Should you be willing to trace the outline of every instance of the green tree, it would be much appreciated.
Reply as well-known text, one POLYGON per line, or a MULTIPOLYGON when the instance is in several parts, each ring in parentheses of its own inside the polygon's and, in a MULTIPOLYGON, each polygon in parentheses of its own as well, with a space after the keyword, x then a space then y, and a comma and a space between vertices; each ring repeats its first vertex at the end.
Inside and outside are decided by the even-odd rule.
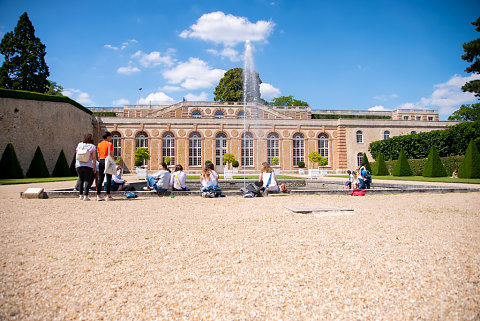
POLYGON ((299 100, 293 98, 293 96, 279 96, 281 97, 273 98, 272 101, 268 104, 271 106, 310 106, 307 102, 299 100))
POLYGON ((363 153, 362 161, 361 162, 362 164, 365 163, 365 168, 370 172, 372 172, 370 163, 369 162, 368 157, 366 153, 363 153))
POLYGON ((465 153, 464 158, 458 170, 458 178, 480 178, 480 154, 476 145, 472 139, 469 144, 465 153))
MULTIPOLYGON (((480 74, 480 37, 474 40, 463 44, 463 48, 465 53, 461 58, 466 61, 472 64, 464 70, 468 73, 473 73, 480 74)), ((476 79, 466 83, 461 89, 465 92, 470 92, 475 93, 475 96, 480 98, 480 80, 476 79)), ((475 30, 480 33, 480 17, 478 17, 476 21, 471 24, 476 27, 475 30)))
POLYGON ((431 146, 430 152, 422 174, 423 177, 443 177, 447 176, 447 173, 443 164, 435 147, 431 146))
POLYGON ((32 178, 36 178, 49 177, 49 172, 44 159, 43 155, 39 146, 38 145, 34 155, 34 156, 31 162, 28 171, 27 169, 26 177, 32 178))
POLYGON ((47 90, 45 93, 45 94, 59 96, 63 96, 62 91, 63 93, 64 88, 53 81, 47 80, 49 85, 48 86, 47 90))
POLYGON ((66 177, 71 176, 71 172, 67 161, 64 153, 63 148, 60 153, 56 163, 53 171, 52 174, 53 177, 66 177))
POLYGON ((274 167, 275 166, 279 165, 280 161, 279 157, 274 157, 271 159, 271 163, 274 167))
POLYGON ((320 155, 321 154, 315 151, 313 151, 308 154, 308 159, 313 163, 318 163, 319 166, 324 166, 328 164, 328 160, 320 155))
POLYGON ((143 165, 145 161, 147 161, 151 158, 150 151, 146 148, 142 147, 137 149, 136 150, 134 154, 135 158, 135 166, 141 166, 143 165))
POLYGON ((381 152, 379 152, 377 156, 377 157, 374 168, 373 167, 372 175, 379 176, 385 176, 389 175, 389 171, 387 166, 384 160, 383 156, 381 152))
POLYGON ((227 168, 228 168, 228 164, 233 163, 235 161, 235 157, 233 153, 227 153, 223 155, 223 163, 226 163, 227 164, 227 168))
MULTIPOLYGON (((224 102, 243 102, 243 87, 244 83, 243 74, 243 68, 234 68, 229 70, 228 70, 220 80, 214 91, 214 100, 224 102)), ((257 88, 254 88, 256 92, 260 93, 259 87, 262 82, 260 78, 258 73, 256 73, 257 79, 257 88)), ((257 100, 261 97, 251 97, 247 97, 247 101, 252 101, 256 98, 257 100)))
POLYGON ((402 149, 399 154, 398 159, 394 166, 392 173, 393 176, 412 176, 413 174, 409 163, 406 157, 404 150, 402 149))
POLYGON ((480 103, 475 103, 477 104, 465 104, 463 105, 450 116, 449 115, 448 120, 469 121, 475 121, 480 119, 480 103))
POLYGON ((0 52, 4 57, 4 62, 0 68, 0 87, 9 89, 22 90, 43 93, 48 89, 49 85, 47 78, 49 75, 48 67, 45 61, 46 47, 35 34, 35 30, 26 12, 20 16, 20 18, 13 32, 7 32, 0 43, 0 52))
POLYGON ((2 155, 0 162, 0 178, 23 178, 23 171, 20 165, 17 157, 13 145, 10 141, 7 145, 2 155))

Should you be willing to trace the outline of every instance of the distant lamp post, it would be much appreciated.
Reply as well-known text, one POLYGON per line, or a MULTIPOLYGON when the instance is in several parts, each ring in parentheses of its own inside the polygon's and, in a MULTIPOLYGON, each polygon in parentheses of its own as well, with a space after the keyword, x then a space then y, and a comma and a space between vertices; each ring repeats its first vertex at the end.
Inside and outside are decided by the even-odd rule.
POLYGON ((137 107, 139 107, 139 103, 141 95, 141 90, 143 89, 141 88, 138 89, 138 94, 137 107))

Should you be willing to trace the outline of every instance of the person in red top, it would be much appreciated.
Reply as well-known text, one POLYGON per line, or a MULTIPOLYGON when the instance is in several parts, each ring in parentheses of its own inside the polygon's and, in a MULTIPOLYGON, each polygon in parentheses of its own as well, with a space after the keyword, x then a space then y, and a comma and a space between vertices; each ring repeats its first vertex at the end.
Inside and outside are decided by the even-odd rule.
POLYGON ((105 159, 109 156, 113 157, 113 144, 111 143, 112 137, 111 133, 107 131, 103 136, 102 136, 104 140, 98 144, 97 149, 99 161, 99 174, 98 183, 96 187, 97 195, 97 200, 100 201, 105 200, 101 196, 101 191, 104 179, 104 176, 106 176, 106 188, 107 196, 106 201, 113 200, 110 194, 111 189, 111 185, 112 175, 104 173, 105 167, 105 159))

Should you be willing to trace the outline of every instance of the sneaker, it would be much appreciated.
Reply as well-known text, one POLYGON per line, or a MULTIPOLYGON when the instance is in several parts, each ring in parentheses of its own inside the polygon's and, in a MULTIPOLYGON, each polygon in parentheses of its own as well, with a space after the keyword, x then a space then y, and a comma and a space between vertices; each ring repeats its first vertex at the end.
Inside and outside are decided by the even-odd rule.
POLYGON ((150 191, 153 189, 148 187, 143 187, 143 190, 146 191, 150 191))
POLYGON ((83 200, 84 198, 83 194, 82 196, 81 194, 79 197, 79 200, 83 200))
POLYGON ((102 196, 97 196, 97 201, 103 201, 106 199, 102 197, 100 197, 102 196))
POLYGON ((108 201, 113 201, 114 200, 113 197, 109 196, 110 197, 106 197, 105 200, 108 201))
POLYGON ((90 201, 90 198, 88 196, 84 196, 83 200, 86 201, 90 201))

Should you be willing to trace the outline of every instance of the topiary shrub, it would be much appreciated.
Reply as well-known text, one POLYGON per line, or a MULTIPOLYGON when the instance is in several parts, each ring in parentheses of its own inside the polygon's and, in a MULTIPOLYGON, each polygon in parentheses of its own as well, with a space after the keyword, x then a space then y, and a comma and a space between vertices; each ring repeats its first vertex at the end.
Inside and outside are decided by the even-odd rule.
POLYGON ((77 176, 78 174, 76 170, 75 163, 76 165, 76 154, 75 152, 72 160, 72 161, 70 165, 70 171, 72 175, 73 176, 77 176))
POLYGON ((26 174, 26 177, 32 178, 36 178, 49 177, 49 172, 44 159, 43 155, 39 146, 38 145, 34 155, 34 156, 31 162, 28 170, 26 174))
POLYGON ((392 175, 395 176, 412 176, 413 174, 408 161, 406 157, 405 153, 402 148, 399 154, 398 159, 393 169, 392 175))
POLYGON ((447 174, 444 166, 435 147, 431 146, 430 152, 422 174, 423 177, 443 177, 447 176, 447 174))
POLYGON ((458 173, 458 178, 480 178, 480 155, 478 149, 472 138, 469 144, 465 153, 464 158, 459 168, 458 173))
POLYGON ((66 177, 71 176, 71 171, 67 161, 64 153, 62 149, 58 157, 53 171, 52 174, 53 177, 66 177))
POLYGON ((20 165, 18 160, 12 143, 10 141, 7 145, 2 155, 0 162, 0 178, 11 179, 19 178, 23 178, 23 171, 20 165))
POLYGON ((383 158, 383 156, 381 152, 379 152, 377 156, 377 157, 374 168, 373 169, 372 174, 378 176, 385 176, 389 175, 389 171, 385 162, 383 158))
POLYGON ((297 165, 298 165, 299 168, 305 168, 305 162, 301 161, 299 161, 297 165))
POLYGON ((363 155, 362 159, 361 164, 365 163, 365 167, 368 171, 372 172, 372 170, 369 162, 366 153, 363 153, 363 155))
POLYGON ((239 162, 236 160, 235 159, 232 163, 232 167, 237 168, 239 167, 239 162))

